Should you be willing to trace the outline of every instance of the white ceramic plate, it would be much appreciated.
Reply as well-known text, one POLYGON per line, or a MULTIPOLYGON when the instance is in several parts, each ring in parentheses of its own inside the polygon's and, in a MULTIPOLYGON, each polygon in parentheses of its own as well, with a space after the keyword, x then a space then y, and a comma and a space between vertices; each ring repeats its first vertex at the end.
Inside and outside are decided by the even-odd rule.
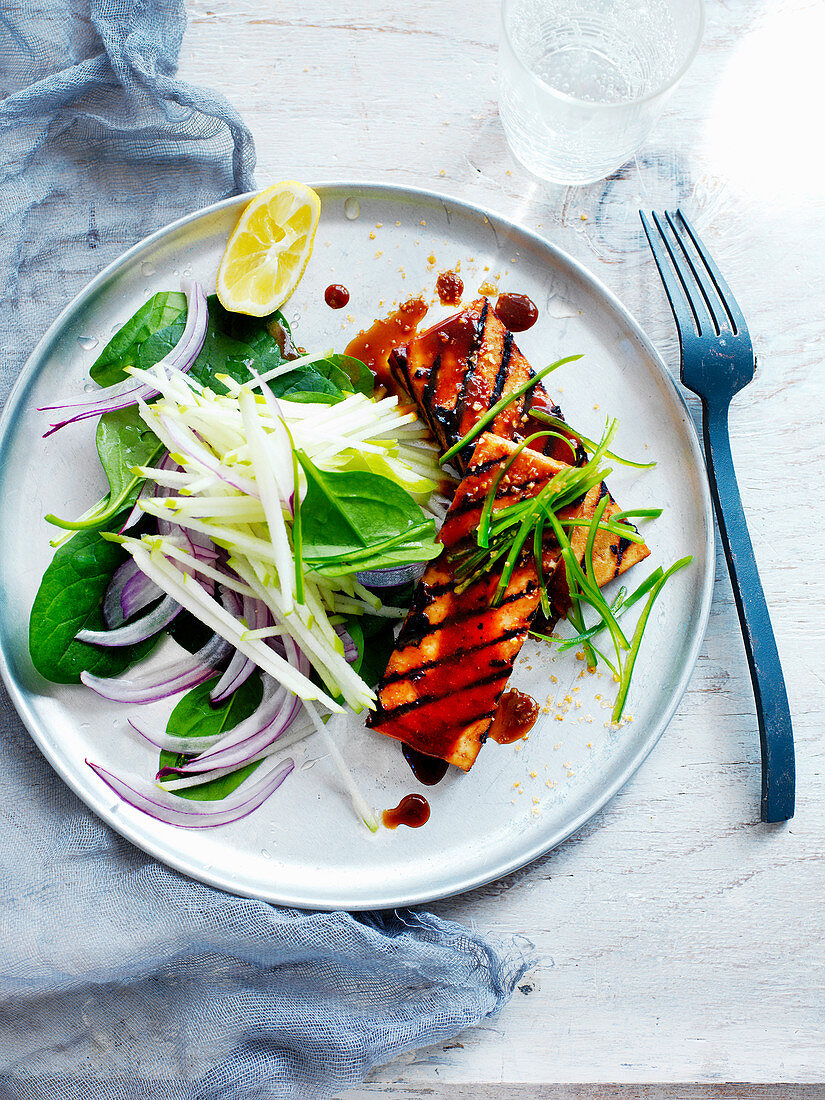
POLYGON ((0 428, 0 643, 5 681, 29 731, 58 773, 97 814, 132 842, 184 873, 233 892, 300 907, 363 909, 419 903, 469 889, 528 863, 574 832, 626 782, 654 746, 678 705, 694 666, 708 618, 713 576, 713 524, 701 452, 687 409, 658 356, 633 318, 591 274, 541 238, 470 205, 419 190, 379 185, 323 184, 321 221, 310 266, 286 310, 298 342, 309 348, 343 348, 353 334, 401 300, 422 290, 432 294, 437 271, 459 265, 468 302, 483 282, 530 295, 540 308, 540 321, 517 341, 535 367, 579 351, 585 358, 553 376, 565 415, 585 434, 598 437, 608 411, 622 421, 615 450, 659 463, 645 474, 619 467, 609 481, 614 495, 625 508, 666 504, 666 513, 644 529, 653 555, 629 575, 636 584, 654 567, 693 553, 695 561, 667 585, 650 618, 626 710, 634 719, 615 732, 607 727, 615 686, 609 676, 590 676, 570 653, 553 658, 547 649, 528 642, 511 682, 539 699, 545 710, 527 741, 510 746, 486 745, 469 776, 454 770, 436 788, 419 787, 395 742, 369 732, 354 718, 342 739, 345 753, 372 805, 387 809, 414 789, 426 794, 433 811, 426 827, 368 834, 354 816, 331 763, 314 737, 291 751, 297 767, 283 787, 256 814, 225 828, 190 832, 163 825, 120 802, 84 763, 86 756, 115 771, 154 772, 157 756, 128 731, 123 706, 107 703, 82 686, 55 686, 40 679, 27 656, 27 623, 33 596, 52 553, 44 513, 79 514, 103 493, 104 482, 93 452, 93 422, 72 426, 43 441, 45 418, 36 408, 82 390, 100 347, 153 291, 178 288, 181 274, 191 274, 211 289, 223 247, 246 199, 230 199, 157 232, 100 274, 63 313, 37 347, 10 398, 0 428), (323 291, 330 282, 342 282, 352 291, 348 308, 336 313, 324 304, 323 291))

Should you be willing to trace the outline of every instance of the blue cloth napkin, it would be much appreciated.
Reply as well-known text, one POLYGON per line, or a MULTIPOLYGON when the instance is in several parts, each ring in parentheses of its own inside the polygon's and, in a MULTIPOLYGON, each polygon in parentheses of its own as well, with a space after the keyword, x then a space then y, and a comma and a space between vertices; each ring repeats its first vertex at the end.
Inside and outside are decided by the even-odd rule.
MULTIPOLYGON (((444 1040, 502 1008, 524 968, 520 953, 427 913, 404 911, 362 915, 301 913, 223 894, 161 866, 98 822, 54 774, 30 741, 4 691, 0 703, 0 1091, 5 1100, 138 1100, 220 1100, 329 1096, 403 1051, 444 1040)), ((225 100, 174 78, 185 22, 181 0, 33 0, 0 13, 0 399, 4 400, 27 354, 53 317, 95 272, 144 235, 192 209, 253 186, 254 151, 251 135, 225 100)))

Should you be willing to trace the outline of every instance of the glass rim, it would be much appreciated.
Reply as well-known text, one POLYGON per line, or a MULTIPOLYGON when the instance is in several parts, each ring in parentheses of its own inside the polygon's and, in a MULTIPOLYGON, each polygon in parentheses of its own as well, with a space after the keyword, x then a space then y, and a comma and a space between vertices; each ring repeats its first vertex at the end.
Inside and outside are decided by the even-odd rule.
POLYGON ((679 82, 695 59, 702 42, 705 25, 705 0, 696 0, 698 11, 698 24, 694 40, 683 62, 672 76, 653 91, 637 97, 616 102, 596 102, 585 100, 561 91, 545 81, 529 68, 514 45, 508 24, 507 16, 509 9, 523 0, 502 0, 501 9, 501 28, 507 45, 521 69, 541 88, 558 99, 571 105, 586 107, 590 110, 621 109, 641 105, 662 95, 671 90, 679 82))

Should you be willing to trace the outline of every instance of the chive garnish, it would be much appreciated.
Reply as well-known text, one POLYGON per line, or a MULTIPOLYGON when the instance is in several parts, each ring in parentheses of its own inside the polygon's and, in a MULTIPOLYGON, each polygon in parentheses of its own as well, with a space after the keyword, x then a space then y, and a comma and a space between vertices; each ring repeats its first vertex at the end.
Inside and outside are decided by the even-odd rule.
POLYGON ((644 508, 640 509, 633 509, 620 511, 613 514, 611 518, 614 522, 622 521, 628 518, 657 518, 661 516, 663 512, 663 508, 644 508))
MULTIPOLYGON (((644 542, 643 537, 633 528, 628 525, 621 525, 614 523, 611 516, 611 520, 598 523, 598 530, 606 531, 610 533, 616 534, 628 541, 640 544, 644 542)), ((566 519, 558 521, 564 528, 590 527, 590 522, 582 519, 566 519)))
POLYGON ((456 455, 469 443, 478 437, 485 429, 503 410, 533 387, 551 372, 566 364, 580 359, 583 355, 573 355, 559 360, 541 370, 519 386, 510 394, 502 398, 488 410, 474 426, 440 458, 440 464, 443 465, 456 455))
POLYGON ((434 521, 428 520, 407 529, 396 535, 379 542, 371 544, 360 550, 350 551, 341 554, 325 556, 321 559, 310 557, 304 559, 310 563, 319 563, 323 565, 337 565, 351 563, 355 564, 367 562, 378 554, 402 544, 412 539, 434 535, 434 521))
POLYGON ((540 514, 534 530, 534 558, 537 572, 541 606, 542 612, 547 619, 551 618, 552 613, 544 579, 543 558, 545 522, 544 516, 540 514))
POLYGON ((589 526, 586 542, 584 558, 587 576, 594 579, 593 554, 593 548, 597 531, 607 505, 609 501, 609 497, 606 493, 599 501, 595 510, 589 526))
MULTIPOLYGON (((628 596, 626 589, 623 585, 610 605, 613 614, 617 619, 644 596, 662 575, 662 568, 658 566, 655 571, 640 584, 636 590, 628 596)), ((559 641, 559 650, 564 651, 578 646, 602 632, 607 627, 603 619, 586 629, 583 634, 565 638, 559 641)))
MULTIPOLYGON (((530 407, 529 412, 530 416, 548 423, 556 427, 564 428, 576 436, 581 442, 586 450, 592 453, 597 447, 596 443, 579 432, 565 421, 537 407, 530 407)), ((605 456, 625 466, 641 469, 648 469, 656 466, 656 462, 643 463, 623 458, 612 452, 606 450, 605 456)))
POLYGON ((619 689, 611 717, 612 722, 618 722, 622 715, 628 692, 633 668, 638 654, 647 620, 654 603, 668 579, 676 572, 693 561, 692 555, 681 559, 674 563, 667 571, 662 574, 653 586, 636 626, 633 636, 630 649, 621 672, 619 689))

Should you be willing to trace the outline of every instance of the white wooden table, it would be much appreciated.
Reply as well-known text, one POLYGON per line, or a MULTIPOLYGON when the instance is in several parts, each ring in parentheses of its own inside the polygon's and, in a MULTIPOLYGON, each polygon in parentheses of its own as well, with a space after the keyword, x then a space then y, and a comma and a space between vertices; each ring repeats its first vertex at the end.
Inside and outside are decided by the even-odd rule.
POLYGON ((237 105, 256 135, 261 185, 278 178, 388 180, 424 186, 482 203, 539 231, 590 267, 631 308, 675 372, 679 368, 673 323, 640 229, 637 208, 685 206, 728 277, 750 323, 760 362, 755 382, 734 400, 731 418, 733 448, 751 531, 786 673, 795 724, 798 765, 798 816, 786 827, 759 824, 759 756, 752 693, 722 553, 708 634, 689 690, 659 746, 625 790, 579 834, 531 867, 483 889, 435 905, 439 913, 492 930, 526 935, 544 959, 499 1018, 443 1046, 419 1052, 382 1068, 352 1097, 546 1098, 823 1097, 825 1077, 825 938, 824 627, 821 480, 825 450, 824 414, 825 190, 821 168, 821 49, 825 31, 825 6, 817 0, 709 0, 704 48, 643 151, 611 180, 580 189, 550 188, 530 177, 508 154, 496 109, 497 0, 419 0, 412 6, 376 0, 192 0, 181 75, 219 88, 237 105))

